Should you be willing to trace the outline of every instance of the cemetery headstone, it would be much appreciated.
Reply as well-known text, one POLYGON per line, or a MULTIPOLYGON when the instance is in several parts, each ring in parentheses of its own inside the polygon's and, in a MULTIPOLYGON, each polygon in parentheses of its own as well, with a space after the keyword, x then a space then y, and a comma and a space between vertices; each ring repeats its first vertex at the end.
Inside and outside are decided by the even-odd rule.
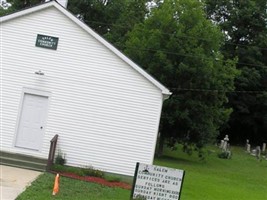
POLYGON ((265 152, 266 150, 266 143, 263 143, 262 150, 262 152, 265 152))
POLYGON ((246 150, 249 154, 251 150, 251 145, 249 144, 247 144, 247 149, 246 150))
POLYGON ((247 138, 245 148, 246 152, 249 144, 249 140, 247 138))
POLYGON ((220 147, 222 149, 224 144, 224 140, 221 140, 220 147))
POLYGON ((222 147, 223 151, 227 151, 228 143, 229 140, 228 135, 225 135, 223 147, 223 149, 222 147))
POLYGON ((252 156, 256 156, 257 151, 258 150, 254 149, 252 151, 251 149, 251 154, 252 156))
POLYGON ((182 186, 185 172, 182 170, 153 165, 149 165, 140 163, 136 163, 136 167, 131 196, 131 199, 136 199, 140 198, 158 200, 180 200, 182 186))
POLYGON ((260 159, 261 154, 261 150, 260 146, 257 146, 256 149, 256 155, 257 159, 260 159))

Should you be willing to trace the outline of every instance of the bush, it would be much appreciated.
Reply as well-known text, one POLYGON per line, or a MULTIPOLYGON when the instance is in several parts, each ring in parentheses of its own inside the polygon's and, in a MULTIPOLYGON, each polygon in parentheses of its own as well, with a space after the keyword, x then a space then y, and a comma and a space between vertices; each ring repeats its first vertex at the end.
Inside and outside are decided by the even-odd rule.
MULTIPOLYGON (((73 173, 80 176, 90 176, 103 178, 104 176, 104 172, 100 170, 96 169, 95 169, 91 166, 82 168, 78 167, 74 167, 61 165, 59 164, 54 164, 51 169, 54 171, 59 172, 66 172, 73 173)), ((109 178, 112 179, 112 177, 109 178)))
POLYGON ((95 169, 91 166, 88 166, 90 167, 81 168, 83 175, 86 176, 101 177, 101 178, 104 177, 104 174, 101 170, 95 169))
POLYGON ((65 154, 64 154, 60 151, 59 150, 55 160, 55 164, 61 165, 65 165, 66 163, 65 154))

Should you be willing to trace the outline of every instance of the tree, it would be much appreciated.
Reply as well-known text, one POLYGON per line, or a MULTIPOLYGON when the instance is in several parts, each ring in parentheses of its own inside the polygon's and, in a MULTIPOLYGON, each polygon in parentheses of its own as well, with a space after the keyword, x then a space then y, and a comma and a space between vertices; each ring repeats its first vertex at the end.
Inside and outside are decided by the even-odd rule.
POLYGON ((239 143, 248 139, 255 143, 262 142, 267 139, 267 82, 267 28, 266 24, 267 16, 266 10, 267 2, 266 0, 237 0, 233 1, 229 0, 223 0, 217 1, 211 0, 207 0, 207 11, 208 15, 215 23, 219 24, 223 33, 225 33, 225 44, 223 48, 223 54, 228 58, 238 57, 237 67, 241 72, 235 81, 236 90, 241 92, 230 93, 228 106, 233 108, 233 113, 231 116, 229 123, 229 128, 225 130, 235 142, 239 143))
MULTIPOLYGON (((143 22, 147 13, 148 13, 147 0, 70 0, 68 4, 67 8, 73 13, 81 20, 88 25, 93 29, 99 34, 104 37, 122 51, 124 49, 125 39, 126 34, 133 29, 135 24, 143 22)), ((8 11, 15 11, 19 10, 39 4, 45 2, 45 0, 8 0, 13 5, 8 11)))
POLYGON ((0 5, 0 16, 2 16, 8 14, 8 10, 7 9, 3 9, 0 5))
POLYGON ((226 92, 234 90, 233 82, 237 72, 235 68, 235 60, 225 60, 220 51, 223 37, 219 29, 207 19, 201 2, 193 0, 166 0, 161 2, 154 8, 146 20, 142 24, 136 25, 132 32, 129 33, 125 52, 134 60, 164 84, 172 90, 173 96, 165 102, 161 122, 161 126, 160 130, 162 135, 161 144, 164 139, 178 140, 183 143, 186 150, 192 150, 191 146, 200 149, 206 144, 214 140, 219 132, 220 126, 226 122, 231 112, 231 108, 226 108, 222 105, 227 102, 226 92))
POLYGON ((146 13, 148 12, 146 4, 147 0, 84 0, 82 1, 78 0, 74 0, 69 2, 68 9, 72 12, 93 29, 108 40, 122 50, 124 47, 125 39, 125 35, 133 28, 135 24, 142 22, 145 18, 146 13))
POLYGON ((8 2, 12 4, 12 9, 16 11, 16 10, 20 10, 25 8, 33 6, 37 4, 45 2, 45 0, 8 0, 8 2))
POLYGON ((114 9, 117 8, 115 7, 120 8, 120 14, 116 17, 115 15, 114 17, 110 16, 110 19, 112 19, 112 26, 110 30, 104 35, 105 38, 117 47, 122 50, 124 50, 125 46, 126 38, 127 33, 131 31, 134 27, 136 24, 141 23, 145 20, 145 16, 148 14, 147 0, 127 0, 129 1, 124 0, 125 4, 123 8, 121 3, 117 1, 117 4, 114 4, 114 0, 110 2, 113 2, 112 9, 109 9, 109 13, 115 13, 114 9))
POLYGON ((68 5, 68 9, 73 13, 81 20, 87 24, 93 29, 101 35, 105 34, 109 28, 109 20, 105 12, 106 11, 106 7, 107 1, 99 0, 82 0, 84 1, 78 0, 72 0, 74 1, 69 1, 68 5))

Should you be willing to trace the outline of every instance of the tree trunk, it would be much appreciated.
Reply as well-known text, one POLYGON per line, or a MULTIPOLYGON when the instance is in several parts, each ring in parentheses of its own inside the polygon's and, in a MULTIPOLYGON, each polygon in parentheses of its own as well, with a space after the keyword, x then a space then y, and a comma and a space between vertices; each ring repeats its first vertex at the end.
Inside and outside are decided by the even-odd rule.
POLYGON ((163 155, 164 143, 165 138, 163 134, 159 133, 158 137, 158 141, 156 155, 157 157, 161 157, 163 155))

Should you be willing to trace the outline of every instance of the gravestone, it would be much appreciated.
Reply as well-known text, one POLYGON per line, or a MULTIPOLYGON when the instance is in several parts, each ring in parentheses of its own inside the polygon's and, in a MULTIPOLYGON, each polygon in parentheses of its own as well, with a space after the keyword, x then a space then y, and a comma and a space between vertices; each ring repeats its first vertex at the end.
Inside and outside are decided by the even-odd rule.
POLYGON ((228 143, 229 140, 228 135, 225 135, 223 146, 222 150, 225 151, 227 151, 228 143))
POLYGON ((245 147, 246 152, 249 144, 249 140, 247 138, 245 146, 245 147))
POLYGON ((262 150, 262 152, 265 152, 266 150, 266 143, 263 143, 262 150))
POLYGON ((222 149, 224 144, 224 140, 221 140, 220 147, 222 149))
POLYGON ((257 159, 260 159, 261 154, 261 150, 260 146, 257 146, 256 149, 256 155, 257 159))
POLYGON ((252 156, 256 156, 257 151, 258 150, 254 149, 252 151, 251 149, 251 154, 252 156))
POLYGON ((246 150, 249 154, 251 150, 251 145, 249 144, 247 144, 247 149, 246 150))

